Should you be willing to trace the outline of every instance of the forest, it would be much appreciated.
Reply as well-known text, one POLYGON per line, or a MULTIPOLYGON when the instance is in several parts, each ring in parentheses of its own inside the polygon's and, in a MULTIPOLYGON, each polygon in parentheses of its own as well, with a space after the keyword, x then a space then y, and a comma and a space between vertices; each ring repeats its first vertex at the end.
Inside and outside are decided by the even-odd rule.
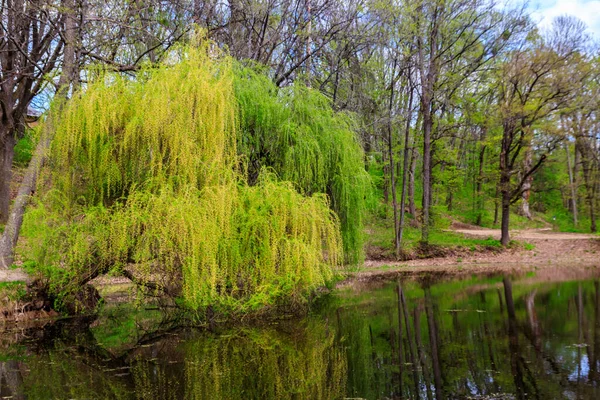
POLYGON ((169 305, 197 312, 204 316, 304 308, 322 288, 329 288, 376 256, 391 261, 428 257, 458 246, 497 251, 527 245, 512 237, 513 229, 543 228, 561 232, 596 233, 600 195, 600 47, 585 23, 565 14, 542 26, 532 18, 526 4, 506 5, 495 0, 227 0, 127 0, 0 0, 0 224, 0 270, 21 270, 34 279, 27 291, 32 303, 70 313, 88 312, 100 297, 89 283, 100 276, 125 277, 147 295, 169 299, 169 305), (498 238, 468 239, 448 230, 456 224, 500 230, 498 238))

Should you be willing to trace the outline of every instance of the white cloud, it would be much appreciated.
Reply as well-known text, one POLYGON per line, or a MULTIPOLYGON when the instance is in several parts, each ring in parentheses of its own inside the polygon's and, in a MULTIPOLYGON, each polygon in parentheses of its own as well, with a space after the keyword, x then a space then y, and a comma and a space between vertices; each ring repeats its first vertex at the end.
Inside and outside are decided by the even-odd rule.
POLYGON ((596 39, 600 39, 600 0, 533 0, 529 5, 530 10, 532 10, 532 17, 542 28, 550 25, 555 17, 563 15, 572 15, 580 19, 588 25, 590 32, 594 35, 596 39))

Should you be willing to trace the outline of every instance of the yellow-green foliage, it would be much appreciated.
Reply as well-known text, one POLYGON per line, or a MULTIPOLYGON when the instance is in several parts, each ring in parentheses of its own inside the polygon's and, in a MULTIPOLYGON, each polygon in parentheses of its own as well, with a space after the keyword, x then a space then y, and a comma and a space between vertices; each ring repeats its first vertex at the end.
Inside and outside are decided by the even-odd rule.
POLYGON ((272 173, 262 172, 253 187, 238 170, 236 108, 230 59, 206 45, 181 49, 173 53, 168 64, 141 73, 135 81, 111 74, 103 74, 86 88, 85 92, 71 100, 56 117, 56 133, 49 162, 51 188, 27 219, 29 224, 47 224, 47 229, 28 229, 37 233, 38 263, 60 271, 60 291, 74 278, 98 267, 104 272, 132 266, 143 278, 180 291, 186 305, 195 309, 212 305, 244 309, 269 304, 278 299, 296 299, 332 278, 332 268, 340 262, 342 247, 337 217, 330 210, 327 198, 324 194, 300 195, 289 183, 278 182, 272 173))
POLYGON ((239 152, 246 157, 249 180, 253 180, 264 165, 273 168, 281 178, 293 182, 304 194, 326 193, 331 197, 332 205, 340 219, 345 253, 348 262, 357 263, 361 261, 363 252, 363 218, 366 200, 371 188, 369 175, 365 172, 363 150, 357 139, 352 119, 347 114, 334 112, 328 99, 317 91, 299 84, 279 90, 266 76, 251 69, 238 67, 235 81, 236 97, 240 105, 241 123, 241 132, 239 136, 239 152))

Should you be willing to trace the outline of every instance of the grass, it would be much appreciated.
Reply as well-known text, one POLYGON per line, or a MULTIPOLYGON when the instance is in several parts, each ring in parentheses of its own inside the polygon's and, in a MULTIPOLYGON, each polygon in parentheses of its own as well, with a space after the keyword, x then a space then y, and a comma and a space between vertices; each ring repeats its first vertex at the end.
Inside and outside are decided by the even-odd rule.
MULTIPOLYGON (((430 230, 429 244, 434 246, 467 248, 474 251, 482 247, 492 247, 501 248, 500 241, 492 238, 470 238, 466 237, 462 234, 449 231, 437 225, 430 230)), ((373 215, 367 225, 367 230, 368 234, 367 243, 368 247, 375 247, 387 251, 393 251, 394 247, 394 231, 392 218, 380 218, 373 215)), ((403 236, 403 250, 409 251, 419 246, 421 239, 421 229, 407 224, 403 236)))
POLYGON ((28 129, 23 137, 18 140, 15 146, 14 151, 14 157, 13 162, 15 166, 24 167, 28 165, 32 157, 33 153, 35 149, 34 131, 28 129))
POLYGON ((0 282, 0 314, 9 315, 17 309, 19 302, 23 299, 26 294, 26 290, 27 290, 25 282, 15 281, 17 282, 0 282))

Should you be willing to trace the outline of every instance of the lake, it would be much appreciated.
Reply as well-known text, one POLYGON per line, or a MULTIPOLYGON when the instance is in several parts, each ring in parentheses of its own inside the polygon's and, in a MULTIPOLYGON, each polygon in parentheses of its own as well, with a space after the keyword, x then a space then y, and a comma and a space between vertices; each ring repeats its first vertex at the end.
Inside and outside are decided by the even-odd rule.
POLYGON ((165 331, 166 317, 157 310, 136 309, 133 305, 108 307, 99 319, 91 321, 68 319, 43 327, 5 331, 0 338, 0 397, 16 399, 215 399, 444 399, 448 398, 499 399, 600 399, 600 280, 543 282, 531 274, 515 278, 501 276, 460 280, 353 283, 345 286, 320 301, 306 318, 288 320, 274 324, 203 330, 182 327, 165 331))

